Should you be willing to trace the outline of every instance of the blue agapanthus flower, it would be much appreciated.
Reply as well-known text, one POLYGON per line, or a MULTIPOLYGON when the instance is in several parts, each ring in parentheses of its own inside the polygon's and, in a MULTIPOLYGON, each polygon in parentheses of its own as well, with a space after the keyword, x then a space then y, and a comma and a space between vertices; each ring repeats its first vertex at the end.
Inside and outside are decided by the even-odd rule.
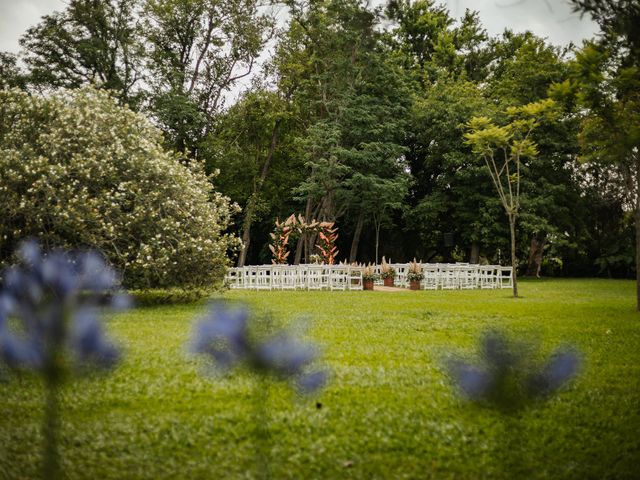
POLYGON ((236 367, 243 366, 262 374, 271 375, 279 379, 291 381, 300 393, 310 393, 324 386, 327 380, 327 372, 323 370, 313 369, 313 364, 319 359, 319 351, 313 344, 305 342, 297 338, 289 331, 280 331, 266 338, 256 338, 252 333, 251 326, 252 320, 249 310, 245 307, 231 307, 222 302, 215 302, 206 315, 194 327, 191 349, 194 353, 207 355, 219 369, 230 370, 236 367))
POLYGON ((482 335, 479 348, 480 358, 479 362, 469 362, 458 358, 449 361, 447 367, 450 376, 463 395, 471 400, 492 405, 500 409, 511 410, 520 408, 537 399, 553 394, 575 377, 579 371, 580 357, 573 348, 560 348, 547 360, 540 363, 535 350, 529 345, 512 341, 503 333, 491 330, 482 335))
POLYGON ((54 362, 59 366, 62 358, 77 367, 93 366, 108 367, 116 363, 119 357, 117 347, 105 337, 100 320, 101 313, 105 308, 124 309, 128 304, 128 297, 114 293, 117 286, 117 276, 99 254, 90 251, 74 254, 60 250, 44 254, 36 242, 29 241, 22 244, 17 253, 20 263, 5 270, 2 275, 2 288, 0 292, 0 359, 11 367, 38 370, 45 370, 54 362))

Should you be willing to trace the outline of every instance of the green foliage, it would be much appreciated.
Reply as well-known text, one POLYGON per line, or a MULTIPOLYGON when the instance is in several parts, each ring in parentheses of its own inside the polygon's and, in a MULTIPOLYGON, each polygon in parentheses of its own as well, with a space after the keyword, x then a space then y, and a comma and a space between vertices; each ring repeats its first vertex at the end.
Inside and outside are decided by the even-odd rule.
MULTIPOLYGON (((312 312, 311 338, 323 345, 323 358, 334 373, 329 388, 316 398, 291 402, 291 393, 284 385, 270 389, 268 414, 272 478, 568 478, 635 478, 637 466, 640 384, 638 358, 640 327, 632 311, 633 282, 598 280, 522 281, 522 299, 513 303, 503 291, 373 292, 227 292, 223 298, 249 302, 257 312, 271 311, 275 319, 289 320, 312 312), (512 444, 506 444, 501 415, 460 400, 454 393, 441 363, 448 353, 473 352, 478 334, 488 327, 502 328, 515 337, 537 341, 546 355, 558 344, 574 344, 584 355, 586 367, 577 381, 552 402, 522 412, 518 418, 520 428, 512 444), (509 476, 503 469, 507 462, 516 464, 509 476)), ((107 378, 94 375, 64 389, 60 405, 67 413, 61 432, 65 476, 70 479, 91 478, 111 479, 208 478, 241 479, 254 472, 255 450, 254 427, 247 422, 255 408, 252 392, 255 378, 248 375, 211 379, 201 377, 203 363, 184 357, 192 319, 202 311, 200 305, 180 305, 139 309, 109 320, 106 330, 127 349, 123 364, 107 378)), ((0 469, 7 478, 37 478, 39 472, 34 449, 40 440, 41 382, 24 374, 16 382, 0 383, 0 469)))
POLYGON ((26 86, 26 80, 24 72, 23 73, 18 65, 18 60, 17 56, 8 52, 0 52, 0 89, 20 88, 25 90, 26 86))
MULTIPOLYGON (((379 12, 367 9, 363 2, 353 0, 348 2, 328 1, 314 3, 305 9, 293 1, 290 6, 293 18, 275 63, 282 77, 290 75, 295 82, 291 98, 306 127, 296 141, 306 166, 306 177, 295 190, 298 200, 306 202, 305 213, 306 217, 332 221, 344 216, 358 219, 361 230, 364 223, 374 223, 378 233, 382 220, 388 220, 389 212, 401 206, 409 185, 403 155, 405 150, 401 143, 406 131, 410 101, 410 89, 398 65, 384 55, 382 36, 378 29, 380 21, 379 12)), ((357 253, 359 237, 353 234, 351 257, 357 253)))
MULTIPOLYGON (((493 216, 491 203, 493 198, 489 178, 486 171, 478 165, 475 157, 464 142, 464 126, 473 116, 491 112, 491 105, 483 98, 481 90, 473 82, 443 76, 414 101, 411 131, 415 133, 408 158, 414 182, 412 201, 416 204, 415 208, 407 209, 405 217, 409 228, 417 232, 422 243, 436 248, 441 245, 443 232, 451 232, 465 244, 477 242, 487 249, 494 249, 496 245, 495 237, 501 237, 502 231, 494 235, 491 226, 496 221, 488 223, 486 216, 493 216)), ((423 251, 418 254, 426 259, 428 252, 423 251)))
POLYGON ((141 28, 134 12, 139 5, 138 0, 71 0, 64 11, 44 16, 39 24, 28 29, 21 39, 20 44, 26 52, 25 61, 29 68, 28 81, 37 88, 77 88, 84 85, 93 84, 112 91, 124 103, 137 104, 140 99, 140 82, 143 66, 143 47, 140 40, 141 28))
POLYGON ((143 5, 145 44, 148 50, 147 65, 149 69, 150 99, 152 108, 174 148, 196 158, 200 143, 211 130, 213 122, 222 109, 226 95, 240 79, 248 76, 252 71, 253 65, 271 34, 272 20, 257 0, 145 0, 143 5))
POLYGON ((273 25, 271 17, 260 9, 257 0, 72 0, 64 10, 45 16, 39 24, 27 30, 20 40, 25 52, 24 60, 29 68, 27 79, 35 89, 76 88, 89 84, 113 91, 122 103, 130 104, 132 108, 148 110, 162 128, 171 145, 180 152, 195 157, 200 142, 210 130, 212 120, 222 109, 225 95, 238 81, 251 73, 253 65, 271 34, 273 25))
MULTIPOLYGON (((640 105, 640 38, 636 27, 640 12, 640 4, 635 0, 593 2, 589 0, 575 0, 577 7, 591 13, 602 29, 602 34, 597 40, 586 42, 570 65, 570 76, 568 80, 553 87, 550 92, 554 97, 566 101, 564 105, 578 113, 581 121, 581 128, 578 138, 580 143, 581 157, 584 162, 596 162, 611 165, 610 171, 617 173, 624 181, 624 190, 626 194, 626 208, 634 211, 636 232, 636 278, 640 286, 640 197, 638 193, 640 186, 640 105)), ((640 311, 640 288, 637 293, 637 307, 640 311)))
POLYGON ((127 292, 132 298, 135 307, 146 307, 164 305, 173 305, 190 304, 212 296, 218 293, 220 289, 206 288, 191 288, 187 289, 179 288, 150 288, 152 289, 130 290, 127 292))
MULTIPOLYGON (((468 10, 455 19, 443 4, 434 0, 392 0, 383 5, 359 0, 287 0, 279 7, 256 0, 71 0, 58 12, 44 17, 23 35, 21 55, 0 54, 0 88, 16 87, 39 93, 91 84, 111 91, 119 101, 147 114, 163 131, 166 145, 216 176, 217 189, 243 208, 231 227, 243 240, 237 264, 269 262, 269 236, 274 220, 298 211, 309 219, 339 221, 341 234, 336 246, 352 260, 371 260, 380 253, 401 260, 416 257, 466 260, 484 257, 495 263, 508 246, 501 202, 493 193, 490 177, 477 152, 488 152, 488 146, 507 145, 522 157, 520 176, 511 173, 504 186, 521 184, 517 252, 532 265, 535 241, 543 243, 544 256, 561 259, 563 273, 629 272, 629 209, 633 202, 635 162, 639 139, 638 103, 640 58, 637 0, 574 0, 575 7, 591 15, 601 25, 602 35, 579 50, 557 47, 527 31, 488 35, 476 13, 468 10), (529 138, 518 137, 537 113, 509 109, 543 101, 549 92, 565 111, 551 123, 538 125, 529 138), (474 151, 465 141, 465 127, 473 117, 492 119, 494 127, 483 129, 474 151), (445 246, 443 233, 453 233, 454 247, 445 246), (601 270, 601 260, 618 258, 601 270), (587 164, 575 163, 578 153, 587 164)), ((313 250, 315 240, 310 236, 291 246, 296 261, 313 250)))
POLYGON ((91 247, 99 249, 122 275, 125 286, 136 288, 169 287, 208 287, 221 280, 227 264, 227 251, 236 245, 236 240, 223 232, 229 224, 232 207, 227 198, 213 191, 207 177, 197 168, 184 166, 175 155, 166 152, 162 147, 161 133, 142 116, 120 106, 106 93, 89 88, 47 97, 30 96, 17 90, 0 91, 0 201, 4 206, 3 221, 0 225, 0 257, 5 263, 19 240, 31 236, 39 238, 45 245, 75 248, 91 247))

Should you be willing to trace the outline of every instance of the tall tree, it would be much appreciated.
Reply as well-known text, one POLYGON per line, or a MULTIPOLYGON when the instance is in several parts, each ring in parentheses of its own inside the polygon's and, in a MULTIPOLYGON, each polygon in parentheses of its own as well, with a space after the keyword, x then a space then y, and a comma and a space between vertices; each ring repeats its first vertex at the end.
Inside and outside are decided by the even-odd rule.
POLYGON ((287 213, 278 211, 282 201, 290 196, 290 191, 300 179, 297 172, 303 168, 296 159, 295 150, 291 144, 291 139, 295 126, 288 101, 275 91, 259 89, 247 93, 218 119, 215 128, 203 144, 202 151, 208 171, 220 170, 215 182, 222 191, 243 207, 240 227, 242 242, 237 264, 244 267, 250 247, 253 242, 252 227, 257 220, 270 215, 269 219, 287 213))
POLYGON ((535 157, 538 153, 537 146, 531 137, 532 132, 539 124, 540 119, 545 115, 549 115, 554 104, 553 100, 546 100, 519 107, 512 107, 507 109, 506 113, 511 120, 505 126, 497 126, 488 117, 473 117, 468 124, 469 131, 465 136, 473 151, 484 159, 495 188, 508 218, 511 242, 511 256, 513 283, 513 296, 518 297, 516 243, 516 223, 520 210, 521 178, 523 167, 523 159, 535 157))
POLYGON ((135 106, 140 99, 143 47, 140 40, 140 26, 135 11, 138 6, 138 0, 71 0, 64 11, 45 16, 39 24, 28 29, 21 39, 20 44, 26 52, 25 60, 30 72, 28 80, 36 88, 76 88, 88 84, 93 84, 101 88, 112 90, 122 102, 135 106))
MULTIPOLYGON (((299 198, 305 202, 304 213, 306 218, 334 221, 349 212, 355 222, 347 227, 353 232, 350 258, 356 258, 363 225, 372 220, 374 208, 363 203, 364 189, 381 187, 392 180, 401 192, 406 191, 406 182, 400 180, 405 174, 404 148, 400 144, 406 130, 406 120, 410 99, 403 76, 395 64, 387 59, 378 25, 381 12, 368 10, 365 3, 357 0, 344 1, 324 0, 312 2, 306 7, 291 1, 292 22, 286 40, 280 48, 281 56, 278 63, 280 76, 296 86, 293 98, 307 126, 298 143, 303 152, 308 174, 296 191, 299 198)), ((313 243, 311 238, 306 238, 306 250, 308 254, 313 243)), ((304 238, 299 245, 295 260, 300 259, 304 238)), ((389 203, 397 203, 395 196, 389 203)))
POLYGON ((577 53, 570 79, 555 86, 552 93, 558 97, 572 97, 583 114, 580 141, 583 160, 607 163, 616 167, 625 181, 628 204, 633 206, 636 229, 636 250, 637 310, 640 311, 640 117, 640 38, 637 27, 640 16, 640 2, 636 0, 608 0, 603 2, 579 1, 573 3, 591 13, 603 31, 597 40, 585 43, 581 51, 577 53))
POLYGON ((169 138, 175 149, 192 157, 197 157, 198 146, 210 131, 215 117, 221 110, 227 93, 237 85, 240 80, 249 76, 266 42, 271 36, 274 19, 267 13, 260 12, 259 0, 147 0, 144 6, 144 22, 145 38, 150 50, 146 66, 149 71, 150 99, 154 115, 169 138))
POLYGON ((502 224, 497 219, 501 214, 500 206, 492 192, 489 175, 484 166, 478 163, 469 146, 464 142, 465 124, 474 116, 493 116, 492 104, 485 99, 480 88, 472 82, 443 75, 437 81, 432 83, 422 95, 415 100, 412 115, 413 122, 409 158, 409 162, 414 181, 412 191, 411 208, 407 209, 405 217, 409 229, 419 240, 421 251, 415 251, 414 255, 427 259, 443 244, 443 233, 453 233, 456 245, 470 249, 469 260, 474 263, 478 262, 481 249, 485 253, 493 252, 500 247, 504 233, 502 224))
MULTIPOLYGON (((580 187, 575 180, 578 176, 575 161, 577 154, 577 120, 568 114, 561 121, 549 126, 542 125, 535 133, 539 151, 535 161, 527 165, 527 175, 523 177, 522 215, 520 225, 523 254, 525 249, 524 240, 528 240, 529 245, 527 275, 540 276, 545 250, 553 250, 556 256, 573 245, 577 237, 566 233, 575 231, 571 226, 578 221, 575 214, 577 204, 581 203, 580 187)), ((555 82, 563 81, 568 76, 567 50, 556 47, 528 32, 520 34, 507 31, 501 37, 492 41, 496 54, 486 92, 493 102, 502 105, 523 105, 546 98, 549 87, 555 82)))

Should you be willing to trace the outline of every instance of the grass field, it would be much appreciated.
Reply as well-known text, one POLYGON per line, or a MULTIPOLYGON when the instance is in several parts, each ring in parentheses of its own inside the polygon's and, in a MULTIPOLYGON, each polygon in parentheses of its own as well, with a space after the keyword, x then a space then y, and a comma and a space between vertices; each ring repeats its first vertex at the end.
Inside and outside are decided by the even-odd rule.
MULTIPOLYGON (((146 307, 116 317, 107 328, 126 350, 123 362, 112 375, 87 378, 70 383, 63 393, 62 453, 64 473, 70 478, 118 479, 123 478, 251 478, 256 476, 255 411, 267 406, 270 468, 273 478, 621 478, 640 478, 640 315, 634 312, 634 283, 627 281, 592 280, 547 280, 521 282, 522 299, 511 299, 508 291, 400 292, 228 292, 223 297, 250 303, 257 313, 271 312, 274 318, 286 322, 307 313, 313 322, 309 335, 324 347, 324 361, 333 373, 328 388, 311 398, 298 399, 283 384, 272 387, 266 404, 256 405, 254 380, 245 375, 223 378, 203 378, 200 364, 184 353, 193 319, 203 305, 146 307), (557 397, 508 419, 458 398, 441 366, 449 352, 474 352, 479 334, 488 327, 501 327, 515 336, 539 341, 546 354, 559 344, 573 344, 584 354, 582 375, 557 397)), ((35 478, 39 473, 43 388, 38 380, 25 374, 0 381, 0 478, 35 478)))

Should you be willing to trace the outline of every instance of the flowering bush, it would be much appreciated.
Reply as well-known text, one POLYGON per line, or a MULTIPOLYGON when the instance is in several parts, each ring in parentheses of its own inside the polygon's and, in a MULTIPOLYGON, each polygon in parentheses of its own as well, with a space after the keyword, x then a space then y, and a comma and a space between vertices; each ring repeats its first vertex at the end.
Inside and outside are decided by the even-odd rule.
POLYGON ((213 191, 209 180, 197 166, 186 166, 174 155, 163 150, 161 133, 145 117, 117 104, 107 93, 88 88, 46 97, 30 96, 17 90, 0 90, 0 202, 3 206, 3 220, 0 226, 0 264, 9 264, 11 253, 23 237, 38 237, 45 245, 72 248, 89 246, 100 250, 122 275, 124 285, 131 288, 208 286, 222 279, 227 263, 227 251, 238 246, 237 239, 223 233, 228 225, 233 207, 227 198, 213 191))

